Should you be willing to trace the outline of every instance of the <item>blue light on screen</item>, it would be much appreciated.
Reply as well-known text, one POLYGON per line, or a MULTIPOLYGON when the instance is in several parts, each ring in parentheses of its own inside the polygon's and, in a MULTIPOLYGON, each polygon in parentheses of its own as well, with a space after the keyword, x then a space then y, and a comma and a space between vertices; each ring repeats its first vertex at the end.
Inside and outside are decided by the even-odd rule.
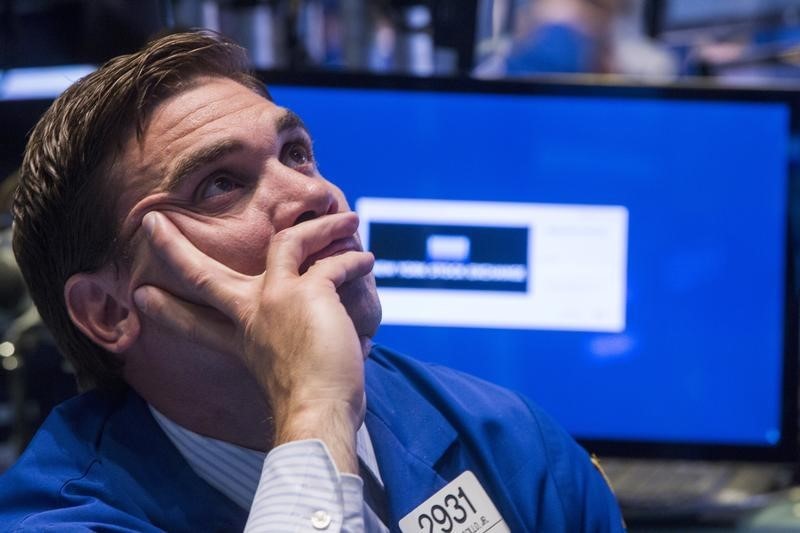
POLYGON ((353 206, 358 197, 625 207, 627 211, 624 329, 616 332, 526 328, 383 325, 376 340, 422 359, 451 366, 517 390, 539 403, 577 437, 598 439, 772 445, 780 425, 780 405, 789 111, 780 104, 571 97, 461 94, 272 86, 275 101, 301 114, 315 139, 315 151, 322 173, 344 190, 353 206))
POLYGON ((24 100, 40 98, 55 98, 68 87, 78 80, 94 71, 97 67, 90 65, 60 65, 62 66, 20 68, 4 70, 0 70, 0 100, 24 100))

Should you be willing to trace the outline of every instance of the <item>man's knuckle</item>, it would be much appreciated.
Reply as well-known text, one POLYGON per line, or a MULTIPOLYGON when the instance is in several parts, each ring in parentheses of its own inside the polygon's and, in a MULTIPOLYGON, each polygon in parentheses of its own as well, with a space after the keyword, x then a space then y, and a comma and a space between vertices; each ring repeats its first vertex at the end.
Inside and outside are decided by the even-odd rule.
POLYGON ((208 272, 204 271, 196 271, 189 277, 189 281, 192 286, 202 291, 206 289, 210 288, 213 283, 213 278, 208 272))
POLYGON ((272 245, 283 246, 291 243, 296 237, 296 231, 292 228, 288 228, 281 231, 274 235, 272 239, 272 245))

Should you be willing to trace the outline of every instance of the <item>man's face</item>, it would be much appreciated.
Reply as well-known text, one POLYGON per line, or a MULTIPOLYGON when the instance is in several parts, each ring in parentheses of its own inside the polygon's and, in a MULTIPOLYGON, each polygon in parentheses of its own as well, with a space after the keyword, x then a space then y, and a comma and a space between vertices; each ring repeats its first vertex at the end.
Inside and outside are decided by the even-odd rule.
MULTIPOLYGON (((153 110, 141 141, 131 136, 116 167, 121 181, 120 212, 122 242, 128 241, 129 258, 122 290, 129 294, 143 283, 157 285, 179 296, 185 294, 180 284, 149 250, 141 228, 142 216, 155 209, 166 215, 195 247, 213 259, 244 274, 255 275, 264 272, 267 251, 272 237, 280 231, 310 218, 350 210, 342 192, 319 174, 311 148, 311 139, 296 116, 232 80, 219 78, 203 78, 195 86, 164 101, 153 110)), ((338 291, 360 337, 372 337, 380 320, 380 309, 373 276, 369 275, 342 285, 338 291)))

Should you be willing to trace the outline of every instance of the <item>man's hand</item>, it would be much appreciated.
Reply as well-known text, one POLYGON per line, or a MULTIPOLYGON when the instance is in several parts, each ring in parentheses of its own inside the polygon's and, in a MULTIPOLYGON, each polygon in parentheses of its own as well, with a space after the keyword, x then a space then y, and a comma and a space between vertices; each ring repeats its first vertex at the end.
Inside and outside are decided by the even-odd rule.
POLYGON ((137 304, 145 315, 166 325, 187 338, 225 353, 234 353, 241 357, 261 385, 273 410, 276 435, 274 445, 306 438, 319 438, 326 442, 341 472, 357 472, 355 453, 355 433, 364 418, 364 384, 362 347, 354 326, 336 291, 339 285, 370 273, 374 262, 372 254, 360 251, 353 237, 359 223, 354 213, 333 214, 307 221, 279 232, 270 241, 264 274, 249 277, 229 268, 199 251, 163 213, 151 212, 144 217, 142 224, 151 246, 181 286, 170 292, 169 287, 141 286, 133 293, 137 304))

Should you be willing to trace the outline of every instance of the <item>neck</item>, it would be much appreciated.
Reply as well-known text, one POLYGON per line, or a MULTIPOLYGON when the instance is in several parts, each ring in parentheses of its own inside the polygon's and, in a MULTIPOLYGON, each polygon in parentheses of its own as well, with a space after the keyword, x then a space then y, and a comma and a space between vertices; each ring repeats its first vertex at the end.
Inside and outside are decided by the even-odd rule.
POLYGON ((169 357, 163 349, 156 352, 126 355, 124 378, 134 390, 156 409, 176 423, 196 433, 267 453, 271 447, 274 437, 271 411, 257 382, 240 362, 228 356, 206 353, 201 349, 195 349, 187 359, 169 357))

